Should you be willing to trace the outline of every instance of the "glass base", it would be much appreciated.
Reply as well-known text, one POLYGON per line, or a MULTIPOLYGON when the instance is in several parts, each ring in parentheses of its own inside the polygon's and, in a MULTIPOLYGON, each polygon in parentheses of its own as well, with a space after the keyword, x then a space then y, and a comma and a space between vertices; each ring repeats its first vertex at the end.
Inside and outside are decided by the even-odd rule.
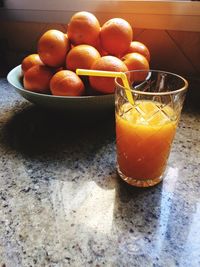
POLYGON ((117 171, 119 175, 124 181, 133 186, 138 187, 150 187, 155 185, 159 183, 163 180, 163 175, 160 176, 160 177, 153 179, 133 179, 135 178, 125 176, 120 170, 119 166, 117 166, 117 171))

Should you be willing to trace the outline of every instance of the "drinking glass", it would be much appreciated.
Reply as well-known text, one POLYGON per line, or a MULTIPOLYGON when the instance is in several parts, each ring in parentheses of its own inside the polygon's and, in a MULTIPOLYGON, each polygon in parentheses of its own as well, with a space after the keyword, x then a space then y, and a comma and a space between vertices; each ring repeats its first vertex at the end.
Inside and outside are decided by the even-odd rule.
POLYGON ((188 85, 187 80, 176 74, 164 71, 154 70, 142 70, 140 71, 131 71, 126 73, 130 84, 131 90, 124 87, 118 78, 115 79, 116 88, 115 93, 116 129, 117 166, 117 170, 121 178, 128 183, 134 186, 141 187, 148 187, 159 183, 163 178, 169 156, 171 145, 173 141, 183 105, 188 85))

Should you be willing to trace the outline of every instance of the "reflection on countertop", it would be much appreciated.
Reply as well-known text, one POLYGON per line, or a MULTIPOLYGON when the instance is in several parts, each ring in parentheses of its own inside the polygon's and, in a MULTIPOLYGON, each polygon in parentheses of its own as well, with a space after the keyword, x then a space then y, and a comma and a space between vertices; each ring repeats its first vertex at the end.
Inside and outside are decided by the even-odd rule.
POLYGON ((1 109, 0 118, 0 246, 0 266, 12 267, 45 266, 141 266, 169 267, 178 266, 188 266, 193 267, 200 266, 200 176, 200 112, 186 107, 183 112, 170 157, 165 179, 162 183, 152 188, 144 189, 138 189, 129 186, 118 178, 115 168, 115 138, 114 117, 112 113, 105 118, 88 122, 86 120, 76 121, 66 119, 65 115, 44 110, 32 105, 23 99, 8 84, 5 79, 0 79, 1 90, 0 105, 1 109))

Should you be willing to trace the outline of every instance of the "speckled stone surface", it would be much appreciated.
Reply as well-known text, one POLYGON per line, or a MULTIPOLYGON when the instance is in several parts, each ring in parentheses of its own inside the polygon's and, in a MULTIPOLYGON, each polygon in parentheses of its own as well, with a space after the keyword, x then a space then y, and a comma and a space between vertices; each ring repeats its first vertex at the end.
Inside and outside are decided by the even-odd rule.
POLYGON ((147 189, 139 189, 131 187, 120 180, 116 173, 115 166, 116 159, 115 152, 115 135, 114 122, 112 114, 107 120, 97 121, 93 123, 69 123, 64 116, 51 112, 44 111, 32 105, 23 99, 8 84, 5 79, 0 79, 0 239, 0 267, 29 267, 33 266, 42 267, 86 266, 133 267, 162 267, 185 266, 196 267, 200 265, 200 112, 187 109, 183 112, 171 153, 165 179, 160 185, 147 189))

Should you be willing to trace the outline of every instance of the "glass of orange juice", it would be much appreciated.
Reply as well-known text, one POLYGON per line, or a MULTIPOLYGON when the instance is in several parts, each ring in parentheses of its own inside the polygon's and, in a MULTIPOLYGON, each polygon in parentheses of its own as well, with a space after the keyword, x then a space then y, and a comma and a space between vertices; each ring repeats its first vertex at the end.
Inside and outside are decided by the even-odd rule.
POLYGON ((117 170, 121 178, 128 183, 134 186, 141 187, 147 187, 152 186, 162 181, 164 174, 172 142, 174 138, 177 126, 180 116, 188 86, 188 82, 182 77, 171 72, 153 70, 145 71, 131 71, 126 73, 129 81, 130 87, 129 89, 126 89, 117 77, 115 81, 116 86, 115 97, 116 123, 116 136, 117 158, 117 170), (132 102, 130 99, 130 88, 131 90, 132 102), (129 90, 129 94, 125 91, 129 90))

